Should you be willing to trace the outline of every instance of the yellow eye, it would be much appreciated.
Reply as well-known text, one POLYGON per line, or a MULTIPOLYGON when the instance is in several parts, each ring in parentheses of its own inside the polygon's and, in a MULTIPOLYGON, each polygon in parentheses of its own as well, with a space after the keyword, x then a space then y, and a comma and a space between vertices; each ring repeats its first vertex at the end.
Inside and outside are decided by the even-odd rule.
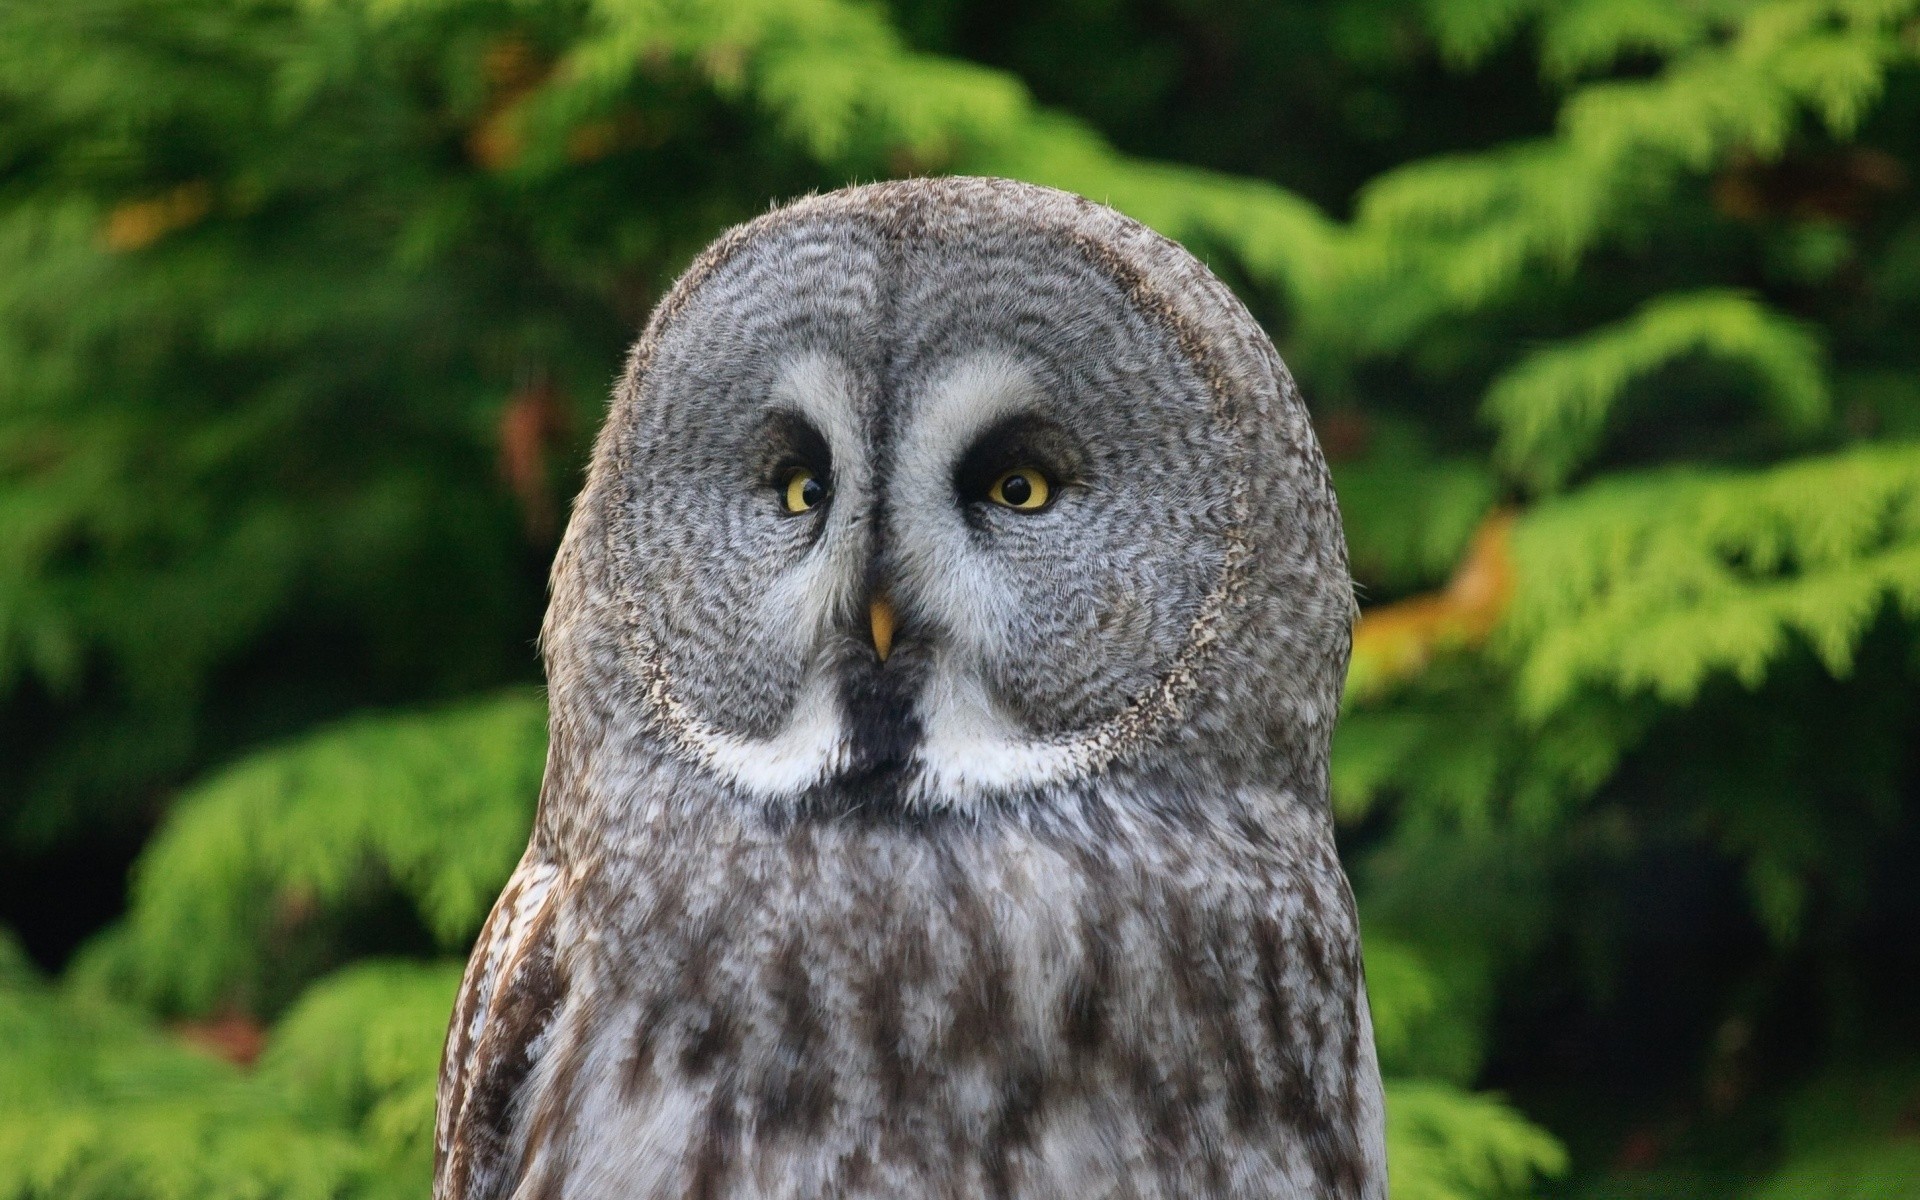
POLYGON ((802 466, 788 472, 783 489, 783 500, 787 512, 796 514, 812 510, 824 502, 827 496, 826 487, 812 471, 802 466))
POLYGON ((1051 496, 1051 487, 1046 478, 1039 470, 1031 467, 1020 467, 1001 475, 988 489, 988 499, 999 505, 1020 511, 1035 511, 1045 507, 1051 496))

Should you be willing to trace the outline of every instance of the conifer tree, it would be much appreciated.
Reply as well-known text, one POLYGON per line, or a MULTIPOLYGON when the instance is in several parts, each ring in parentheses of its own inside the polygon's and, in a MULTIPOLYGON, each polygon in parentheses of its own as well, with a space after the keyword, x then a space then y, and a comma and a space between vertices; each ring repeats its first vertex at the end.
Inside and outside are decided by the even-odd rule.
POLYGON ((1903 1196, 1919 1189, 1916 892, 1900 857, 1920 833, 1920 5, 1910 0, 1443 0, 1309 4, 757 0, 0 0, 0 860, 23 864, 120 836, 142 840, 124 912, 69 957, 44 934, 62 897, 0 886, 21 939, 0 935, 0 1200, 419 1196, 428 1174, 434 1064, 461 958, 526 837, 546 739, 533 653, 545 571, 609 378, 658 291, 718 229, 804 190, 911 172, 1010 174, 1104 199, 1203 252, 1269 325, 1311 400, 1344 507, 1364 602, 1333 784, 1363 917, 1398 1200, 1564 1195, 1903 1196))

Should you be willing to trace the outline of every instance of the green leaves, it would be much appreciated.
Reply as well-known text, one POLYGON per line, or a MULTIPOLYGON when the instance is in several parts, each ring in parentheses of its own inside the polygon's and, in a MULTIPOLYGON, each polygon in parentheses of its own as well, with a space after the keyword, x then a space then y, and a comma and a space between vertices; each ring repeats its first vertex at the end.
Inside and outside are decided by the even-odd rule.
POLYGON ((417 1196, 430 1181, 438 1068, 447 1019, 461 978, 461 963, 422 964, 371 960, 330 976, 310 989, 280 1023, 258 1067, 263 1085, 297 1096, 315 1115, 356 1133, 356 1146, 378 1169, 368 1174, 360 1194, 371 1198, 417 1196))
POLYGON ((430 1180, 434 1069, 459 967, 369 963, 318 985, 275 1033, 258 1068, 246 1073, 146 1026, 135 1013, 107 1002, 15 982, 0 982, 0 1198, 7 1200, 363 1200, 420 1195, 430 1180))
POLYGON ((239 762, 183 796, 143 856, 135 876, 131 919, 91 949, 77 969, 80 977, 164 1011, 206 1012, 222 1004, 270 1004, 355 946, 341 919, 392 894, 407 901, 439 948, 464 950, 525 846, 544 759, 546 706, 537 694, 514 693, 417 715, 361 718, 239 762))
POLYGON ((1370 429, 1366 454, 1337 461, 1331 469, 1348 531, 1349 549, 1355 573, 1366 587, 1399 591, 1443 580, 1463 558, 1472 536, 1496 499, 1497 480, 1484 463, 1468 456, 1436 457, 1413 426, 1381 422, 1370 429))
POLYGON ((308 1121, 283 1091, 253 1085, 231 1066, 186 1048, 145 1027, 134 1014, 105 1003, 65 997, 35 988, 0 990, 0 1196, 10 1200, 246 1200, 263 1196, 320 1200, 338 1195, 359 1158, 348 1131, 308 1121))
POLYGON ((1542 490, 1557 488, 1592 455, 1630 389, 1658 376, 1661 369, 1691 356, 1713 356, 1749 370, 1762 405, 1790 430, 1805 431, 1827 416, 1830 400, 1820 345, 1805 327, 1769 310, 1749 296, 1722 290, 1660 296, 1627 320, 1533 352, 1495 381, 1486 394, 1485 412, 1501 432, 1495 459, 1542 490))
POLYGON ((1753 1200, 1900 1200, 1920 1192, 1920 1146, 1905 1138, 1858 1143, 1801 1157, 1753 1194, 1753 1200))
POLYGON ((1894 602, 1909 620, 1920 617, 1920 446, 1890 442, 1749 473, 1682 469, 1609 479, 1534 509, 1515 530, 1515 559, 1519 575, 1509 627, 1518 668, 1517 694, 1525 712, 1547 714, 1590 685, 1622 694, 1649 692, 1667 704, 1686 705, 1712 672, 1728 672, 1750 688, 1761 685, 1769 667, 1797 636, 1837 675, 1847 671, 1857 640, 1884 603, 1894 602))
POLYGON ((1463 1200, 1519 1194, 1528 1189, 1536 1175, 1559 1175, 1567 1169, 1568 1154, 1557 1140, 1526 1121, 1495 1097, 1463 1091, 1446 1084, 1430 1082, 1397 1082, 1389 1086, 1387 1100, 1391 1195, 1394 1200, 1463 1200))
MULTIPOLYGON (((1311 333, 1368 353, 1398 350, 1449 314, 1476 312, 1513 302, 1541 273, 1562 278, 1611 239, 1636 237, 1650 212, 1669 202, 1684 176, 1709 171, 1736 152, 1776 159, 1808 110, 1834 134, 1847 135, 1879 94, 1890 68, 1907 57, 1896 30, 1912 5, 1856 6, 1780 0, 1725 12, 1729 35, 1674 57, 1650 78, 1594 82, 1572 92, 1562 106, 1554 136, 1472 154, 1426 159, 1391 170, 1365 188, 1336 283, 1323 297, 1325 313, 1306 313, 1311 333)), ((1521 18, 1528 6, 1496 0, 1437 6, 1453 14, 1441 28, 1443 44, 1472 59, 1521 18)), ((1631 44, 1632 17, 1607 36, 1590 33, 1564 52, 1571 63, 1631 44)), ((1692 33, 1676 28, 1648 36, 1673 45, 1692 33)))

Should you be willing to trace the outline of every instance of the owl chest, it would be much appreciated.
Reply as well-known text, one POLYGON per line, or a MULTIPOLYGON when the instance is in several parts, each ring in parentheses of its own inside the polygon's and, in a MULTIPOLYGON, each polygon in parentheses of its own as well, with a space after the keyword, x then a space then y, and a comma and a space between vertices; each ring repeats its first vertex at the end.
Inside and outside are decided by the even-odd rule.
POLYGON ((744 887, 713 903, 627 924, 622 937, 579 959, 580 980, 550 1032, 527 1110, 551 1115, 528 1152, 527 1184, 556 1179, 567 1197, 1040 1196, 1334 1196, 1316 1183, 1331 1167, 1315 1149, 1346 1090, 1354 1023, 1350 980, 1290 992, 1293 968, 1343 959, 1323 946, 1305 948, 1242 888, 1240 902, 1207 904, 1190 895, 1132 895, 1062 873, 981 887, 953 886, 779 896, 744 887))

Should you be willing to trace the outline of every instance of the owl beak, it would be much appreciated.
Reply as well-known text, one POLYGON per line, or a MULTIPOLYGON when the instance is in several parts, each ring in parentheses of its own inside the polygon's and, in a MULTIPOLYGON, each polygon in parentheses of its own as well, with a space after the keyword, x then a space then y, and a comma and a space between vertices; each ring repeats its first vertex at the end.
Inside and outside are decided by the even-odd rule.
POLYGON ((890 602, 885 596, 875 596, 870 603, 870 624, 873 645, 880 661, 885 662, 890 654, 895 628, 895 614, 890 602))

